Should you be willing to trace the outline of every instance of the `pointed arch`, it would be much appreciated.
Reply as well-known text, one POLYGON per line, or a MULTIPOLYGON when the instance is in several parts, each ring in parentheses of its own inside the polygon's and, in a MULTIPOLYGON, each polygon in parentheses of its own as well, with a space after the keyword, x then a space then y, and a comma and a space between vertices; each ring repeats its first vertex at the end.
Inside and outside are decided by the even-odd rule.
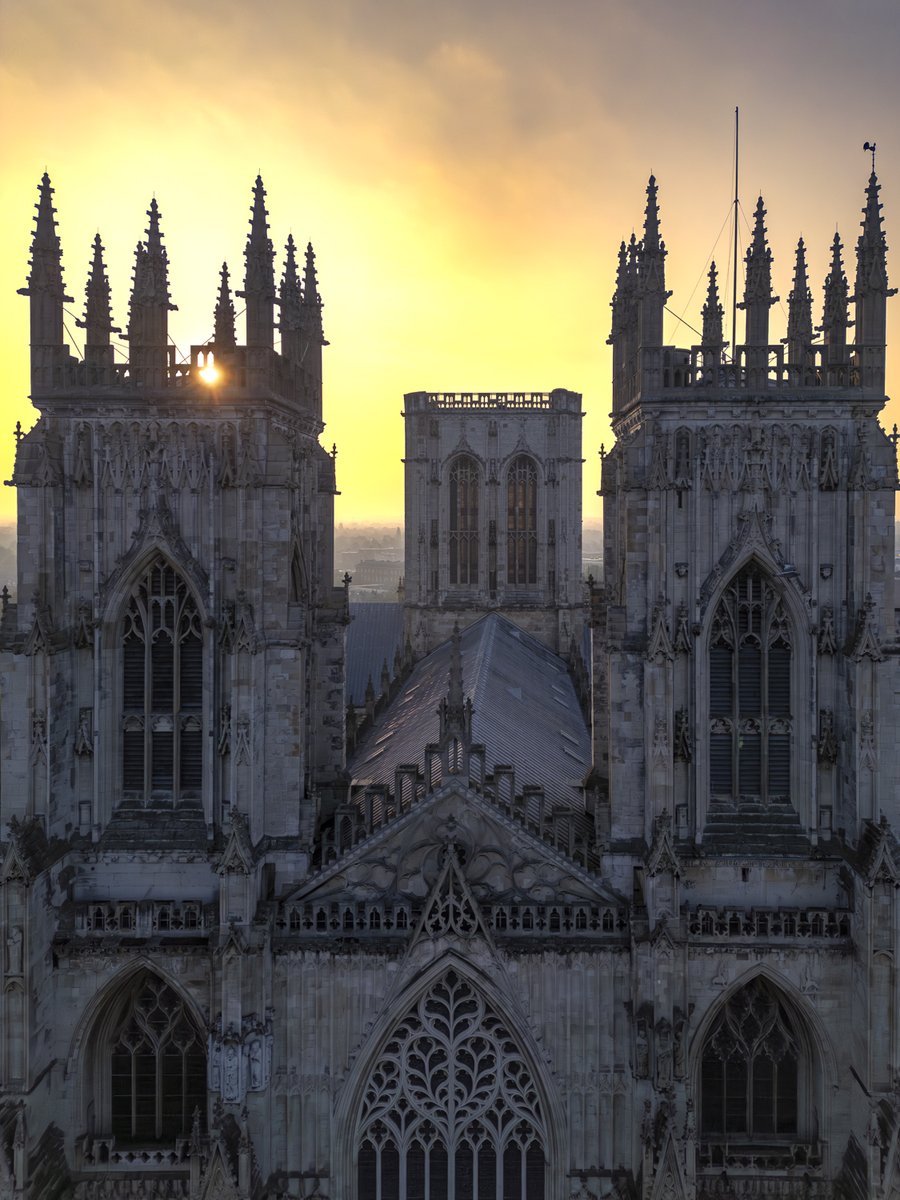
POLYGON ((698 1109, 698 1128, 703 1142, 737 1140, 764 1142, 788 1139, 795 1144, 812 1143, 828 1137, 831 1098, 838 1081, 836 1057, 816 1011, 794 985, 766 964, 755 965, 735 980, 711 1006, 692 1037, 689 1050, 689 1072, 698 1109))
POLYGON ((537 461, 531 454, 518 453, 508 463, 506 474, 507 584, 516 587, 534 587, 538 581, 537 560, 538 538, 538 497, 540 473, 537 461))
POLYGON ((481 502, 482 472, 478 462, 471 453, 457 453, 448 461, 447 472, 449 487, 449 582, 452 587, 468 587, 477 586, 479 579, 479 529, 481 502))
POLYGON ((68 1073, 75 1074, 82 1129, 99 1136, 115 1136, 120 1144, 166 1142, 189 1134, 193 1111, 199 1107, 202 1121, 206 1118, 207 1041, 203 1016, 193 998, 171 976, 143 956, 127 964, 104 985, 86 1006, 73 1035, 68 1062, 68 1073))
POLYGON ((418 1193, 404 1189, 427 1175, 441 1187, 450 1175, 466 1181, 471 1195, 472 1180, 489 1171, 493 1180, 515 1180, 516 1200, 544 1200, 547 1179, 563 1178, 565 1120, 560 1099, 514 998, 503 994, 493 981, 451 950, 415 979, 412 985, 385 998, 381 1015, 338 1098, 334 1115, 336 1192, 354 1200, 371 1200, 379 1176, 400 1200, 418 1193), (449 1029, 448 1020, 454 1021, 453 1055, 442 1031, 449 1029))
POLYGON ((809 632, 810 615, 797 581, 756 539, 749 539, 709 595, 703 612, 696 661, 697 741, 695 759, 696 830, 701 839, 711 805, 777 804, 793 806, 807 830, 814 829, 818 819, 813 807, 809 757, 792 753, 792 747, 806 745, 815 732, 810 726, 810 706, 806 692, 813 667, 809 632))

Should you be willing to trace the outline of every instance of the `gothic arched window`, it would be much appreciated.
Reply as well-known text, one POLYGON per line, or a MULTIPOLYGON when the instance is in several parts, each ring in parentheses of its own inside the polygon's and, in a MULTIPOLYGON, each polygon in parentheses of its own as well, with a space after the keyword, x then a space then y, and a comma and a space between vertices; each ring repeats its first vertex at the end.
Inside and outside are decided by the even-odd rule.
POLYGON ((516 586, 525 586, 537 584, 537 469, 534 460, 525 455, 519 455, 512 461, 507 476, 507 583, 516 586))
POLYGON ((206 1112, 206 1064, 205 1041, 179 997, 164 981, 149 973, 142 973, 119 1001, 110 1029, 106 1050, 108 1059, 109 1132, 121 1143, 167 1142, 189 1135, 195 1109, 206 1112))
POLYGON ((358 1200, 503 1200, 545 1200, 545 1132, 540 1101, 527 1064, 508 1027, 460 975, 451 969, 430 988, 397 1026, 374 1069, 366 1087, 357 1138, 358 1200))
POLYGON ((791 682, 791 646, 790 625, 784 605, 767 576, 756 566, 750 563, 730 582, 714 614, 710 640, 710 750, 710 791, 713 799, 759 802, 788 802, 790 798, 791 682))
POLYGON ((199 797, 202 780, 202 632, 199 612, 185 581, 161 556, 148 567, 133 590, 126 611, 123 644, 123 795, 133 798, 190 799, 199 797))
POLYGON ((449 478, 450 488, 450 524, 449 529, 450 585, 474 585, 478 583, 479 551, 479 472, 477 464, 471 457, 463 455, 456 458, 451 466, 449 478))
POLYGON ((789 1137, 798 1135, 800 1047, 795 1027, 773 987, 760 977, 733 995, 715 1022, 705 1042, 701 1065, 701 1132, 704 1137, 750 1138, 789 1137))

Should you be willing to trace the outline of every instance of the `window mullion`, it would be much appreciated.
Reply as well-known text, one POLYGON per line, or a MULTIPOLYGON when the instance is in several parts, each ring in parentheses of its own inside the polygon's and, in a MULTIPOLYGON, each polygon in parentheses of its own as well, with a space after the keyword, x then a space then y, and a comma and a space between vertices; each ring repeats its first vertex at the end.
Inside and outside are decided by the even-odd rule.
POLYGON ((173 731, 173 765, 172 788, 173 805, 178 802, 180 795, 181 723, 181 630, 182 620, 178 617, 173 624, 173 711, 172 715, 173 731))
POLYGON ((143 724, 144 746, 144 778, 143 801, 146 805, 150 797, 152 785, 152 728, 153 724, 152 701, 152 627, 151 606, 148 604, 144 627, 144 645, 145 657, 144 680, 144 717, 143 724))

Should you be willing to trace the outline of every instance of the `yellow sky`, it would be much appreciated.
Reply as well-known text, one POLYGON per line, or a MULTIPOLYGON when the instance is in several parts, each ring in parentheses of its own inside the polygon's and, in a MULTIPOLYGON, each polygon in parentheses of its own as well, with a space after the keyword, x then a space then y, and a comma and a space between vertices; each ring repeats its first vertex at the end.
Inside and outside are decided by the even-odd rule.
MULTIPOLYGON (((698 326, 706 262, 726 217, 731 188, 733 109, 742 107, 741 199, 748 217, 762 189, 774 258, 773 340, 782 335, 796 238, 807 240, 817 320, 831 237, 841 229, 850 280, 868 162, 861 143, 876 138, 893 283, 900 283, 900 72, 895 0, 863 0, 853 6, 828 0, 559 0, 552 6, 537 0, 259 0, 253 5, 226 0, 79 0, 0 0, 0 364, 0 478, 12 473, 13 425, 36 418, 27 398, 27 300, 15 294, 25 281, 36 182, 46 166, 55 188, 68 291, 80 316, 91 240, 98 229, 105 243, 117 323, 125 326, 133 251, 150 197, 158 197, 171 266, 172 336, 182 351, 210 336, 218 266, 226 258, 239 282, 253 177, 263 174, 278 262, 288 233, 316 245, 327 338, 324 442, 338 444, 339 521, 402 518, 402 394, 412 390, 547 390, 561 385, 584 393, 585 515, 599 513, 597 448, 609 437, 609 302, 618 241, 641 222, 647 174, 658 175, 673 310, 698 326)), ((889 367, 888 390, 900 394, 900 339, 889 367)), ((665 340, 689 345, 695 336, 668 320, 665 340)), ((14 516, 14 491, 1 489, 0 521, 14 516)), ((724 234, 715 253, 723 276, 729 251, 724 234)), ((900 420, 900 403, 891 404, 886 421, 900 420)))

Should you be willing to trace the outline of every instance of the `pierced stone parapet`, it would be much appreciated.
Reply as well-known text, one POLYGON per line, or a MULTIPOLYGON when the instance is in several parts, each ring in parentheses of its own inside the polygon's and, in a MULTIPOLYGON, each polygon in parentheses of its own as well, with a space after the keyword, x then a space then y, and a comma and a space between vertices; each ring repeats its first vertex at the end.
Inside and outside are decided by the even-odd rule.
POLYGON ((75 934, 125 934, 131 937, 186 934, 191 936, 210 927, 206 908, 202 902, 186 902, 128 901, 83 903, 75 906, 75 934))
POLYGON ((691 939, 763 939, 769 941, 784 939, 846 939, 850 937, 850 913, 846 910, 814 909, 747 909, 699 907, 688 915, 688 934, 691 939))

